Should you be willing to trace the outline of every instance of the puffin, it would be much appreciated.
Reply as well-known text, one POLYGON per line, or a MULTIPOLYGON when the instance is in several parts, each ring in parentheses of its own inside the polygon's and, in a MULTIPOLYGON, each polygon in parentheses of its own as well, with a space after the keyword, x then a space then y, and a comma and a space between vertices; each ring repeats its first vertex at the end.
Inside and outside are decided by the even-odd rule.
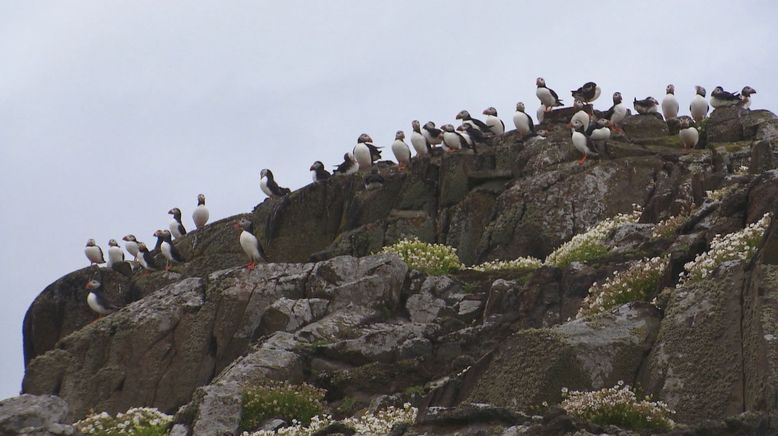
POLYGON ((498 117, 497 110, 493 107, 487 107, 481 114, 485 115, 484 122, 488 127, 490 132, 495 135, 502 135, 505 131, 505 126, 503 121, 498 117))
POLYGON ((457 151, 468 147, 467 140, 461 133, 457 132, 451 124, 446 124, 440 127, 443 130, 444 148, 447 151, 457 151))
POLYGON ((372 167, 369 174, 364 177, 364 185, 366 190, 370 191, 380 189, 382 186, 383 188, 384 180, 380 173, 378 167, 372 167))
POLYGON ((647 114, 656 113, 659 103, 655 98, 650 96, 642 100, 637 100, 636 97, 633 101, 633 106, 638 113, 639 114, 647 114))
POLYGON ((745 86, 741 91, 740 95, 741 102, 741 106, 745 109, 750 109, 751 100, 750 96, 757 93, 756 90, 749 86, 745 86))
POLYGON ((576 98, 574 102, 574 106, 575 112, 571 119, 571 125, 573 120, 579 120, 582 124, 585 130, 589 128, 590 121, 590 117, 588 113, 583 110, 584 103, 580 98, 576 98))
POLYGON ((192 214, 192 219, 195 224, 196 229, 200 229, 204 227, 208 221, 209 217, 209 211, 205 204, 205 197, 202 193, 197 195, 197 199, 198 203, 192 214))
POLYGON ((172 215, 173 218, 169 224, 169 228, 171 233, 176 239, 180 238, 187 233, 187 232, 182 222, 180 208, 174 207, 168 211, 168 214, 172 215))
POLYGON ((108 251, 108 256, 107 267, 110 268, 115 264, 124 261, 124 253, 123 251, 115 239, 110 239, 108 243, 109 246, 108 251))
POLYGON ((430 145, 437 145, 443 143, 443 133, 442 129, 436 128, 435 123, 429 120, 422 128, 422 133, 425 137, 430 145))
POLYGON ((404 132, 402 130, 398 130, 395 136, 395 140, 392 144, 391 148, 394 155, 399 165, 400 169, 407 168, 410 164, 411 154, 409 146, 404 142, 405 136, 404 132))
POLYGON ((347 175, 355 173, 358 171, 359 167, 351 152, 345 153, 343 158, 344 162, 336 166, 332 173, 335 175, 347 175))
POLYGON ((547 87, 545 81, 541 76, 536 79, 537 90, 536 88, 536 95, 544 107, 544 111, 547 112, 551 111, 553 107, 563 106, 562 102, 555 91, 547 87))
POLYGON ((701 122, 707 115, 709 108, 709 104, 705 98, 706 94, 706 90, 701 86, 697 85, 695 88, 696 93, 692 100, 690 104, 690 110, 691 116, 695 122, 701 122))
POLYGON ((545 114, 545 106, 544 106, 541 104, 536 111, 536 115, 539 124, 542 124, 545 114))
MULTIPOLYGON (((516 112, 514 113, 513 120, 515 127, 519 134, 520 138, 525 138, 531 134, 534 134, 534 124, 532 119, 530 115, 525 112, 525 106, 523 102, 518 102, 516 105, 516 112)), ((544 112, 541 110, 537 111, 541 114, 544 112)))
POLYGON ((155 232, 154 236, 161 240, 160 250, 167 261, 166 264, 165 271, 169 271, 171 263, 180 263, 184 262, 184 258, 180 254, 172 242, 171 232, 164 230, 159 230, 155 232))
POLYGON ((94 239, 89 239, 86 244, 85 253, 86 256, 90 262, 90 265, 96 265, 101 264, 105 262, 102 250, 96 243, 94 239))
POLYGON ((267 196, 271 198, 282 197, 292 192, 290 189, 279 186, 274 179, 272 171, 268 169, 262 169, 260 173, 260 188, 267 196))
POLYGON ((359 166, 359 171, 364 171, 370 168, 374 162, 381 158, 381 154, 380 147, 375 146, 371 137, 368 134, 364 133, 358 137, 357 145, 353 148, 353 155, 359 166))
POLYGON ((467 110, 462 110, 457 114, 455 119, 462 120, 462 124, 468 124, 476 128, 482 132, 487 133, 485 132, 490 132, 490 128, 487 124, 480 120, 473 118, 467 110))
POLYGON ((239 241, 242 249, 249 259, 249 263, 245 267, 250 271, 254 269, 257 261, 267 262, 262 245, 254 234, 253 225, 252 221, 244 217, 239 220, 235 225, 237 229, 241 230, 239 241))
POLYGON ((472 146, 473 150, 476 150, 475 146, 478 144, 484 144, 487 142, 487 138, 483 131, 482 131, 471 124, 463 124, 456 129, 460 131, 464 131, 463 136, 466 134, 466 138, 468 145, 472 146))
POLYGON ((579 120, 575 120, 571 123, 572 137, 572 142, 575 149, 582 153, 582 158, 577 161, 578 165, 582 166, 588 157, 589 155, 596 156, 596 154, 589 149, 587 145, 587 139, 583 125, 579 120))
POLYGON ((128 234, 121 239, 125 242, 125 247, 126 251, 132 255, 135 260, 137 260, 139 251, 137 238, 132 234, 128 234))
POLYGON ((102 284, 97 280, 93 279, 86 283, 85 288, 89 290, 87 297, 87 304, 92 310, 102 317, 111 313, 119 309, 119 308, 109 302, 105 297, 102 291, 102 284))
POLYGON ((610 127, 617 132, 623 131, 620 126, 622 121, 625 119, 628 113, 628 109, 622 100, 622 96, 620 92, 615 92, 613 95, 613 104, 605 114, 604 118, 610 120, 610 127))
POLYGON ((596 100, 600 96, 601 92, 601 88, 594 82, 586 82, 585 84, 576 90, 571 91, 572 97, 579 99, 584 103, 590 103, 596 100))
POLYGON ((711 94, 710 105, 715 109, 721 107, 733 106, 741 102, 741 98, 739 93, 731 93, 724 90, 721 86, 716 86, 711 94))
POLYGON ((141 241, 138 245, 139 255, 136 257, 139 263, 145 270, 150 271, 154 271, 159 268, 154 260, 152 255, 145 244, 141 241))
POLYGON ((310 170, 313 183, 320 183, 330 178, 331 174, 325 169, 323 163, 320 161, 316 161, 311 165, 310 170))
POLYGON ((603 151, 607 145, 608 138, 610 140, 611 131, 608 125, 608 119, 600 118, 590 124, 585 133, 585 134, 589 139, 591 143, 596 149, 599 152, 603 151))
POLYGON ((679 137, 682 144, 685 150, 689 149, 693 149, 697 145, 699 138, 699 133, 695 126, 695 122, 692 118, 687 116, 684 116, 679 119, 680 124, 679 137))
POLYGON ((416 152, 416 156, 424 156, 428 155, 431 151, 431 145, 427 139, 423 134, 421 130, 421 126, 419 120, 413 120, 412 123, 411 144, 416 152))
POLYGON ((665 120, 678 117, 679 108, 679 104, 677 99, 674 94, 675 88, 673 84, 668 84, 666 88, 666 94, 662 101, 661 105, 663 113, 665 120))

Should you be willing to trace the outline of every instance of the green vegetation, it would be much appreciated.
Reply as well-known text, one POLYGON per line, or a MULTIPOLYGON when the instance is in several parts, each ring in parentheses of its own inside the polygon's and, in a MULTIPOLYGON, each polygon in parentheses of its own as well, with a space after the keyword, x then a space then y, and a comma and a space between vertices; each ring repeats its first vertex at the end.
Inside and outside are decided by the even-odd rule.
POLYGON ((313 417, 322 414, 324 410, 324 399, 325 391, 307 384, 294 385, 276 382, 248 389, 243 394, 240 428, 242 432, 253 430, 269 419, 276 418, 282 419, 288 422, 297 422, 307 426, 313 417))
POLYGON ((404 239, 390 246, 384 247, 383 252, 392 253, 397 254, 410 268, 424 272, 431 275, 443 275, 455 271, 460 270, 464 268, 456 253, 456 249, 442 244, 433 244, 422 242, 415 238, 413 239, 404 239))
POLYGON ((118 413, 115 418, 105 412, 91 415, 73 425, 82 433, 86 435, 103 436, 166 436, 172 423, 172 417, 152 408, 132 408, 123 413, 118 413))
POLYGON ((471 267, 472 270, 483 272, 511 271, 520 272, 527 272, 532 271, 542 266, 542 261, 538 259, 530 257, 521 257, 510 261, 501 261, 499 260, 487 262, 471 267))

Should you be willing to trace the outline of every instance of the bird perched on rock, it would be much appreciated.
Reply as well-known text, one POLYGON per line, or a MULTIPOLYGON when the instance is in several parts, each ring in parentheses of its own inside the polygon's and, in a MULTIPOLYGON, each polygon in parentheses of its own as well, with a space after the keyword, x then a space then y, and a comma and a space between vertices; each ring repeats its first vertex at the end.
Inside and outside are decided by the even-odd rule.
POLYGON ((359 166, 359 171, 365 171, 371 167, 373 163, 381 158, 381 154, 380 147, 374 145, 371 137, 368 134, 364 133, 358 137, 357 145, 353 148, 353 155, 359 166))
POLYGON ((443 133, 442 129, 436 128, 435 123, 429 120, 422 128, 422 133, 425 137, 431 146, 438 145, 443 143, 443 133))
POLYGON ((129 254, 133 256, 133 258, 137 260, 139 251, 137 238, 132 234, 128 234, 121 239, 125 242, 125 248, 129 254))
POLYGON ((563 106, 562 102, 555 91, 547 87, 545 81, 541 76, 536 79, 536 95, 544 107, 545 112, 551 111, 553 107, 563 106))
POLYGON ((399 165, 400 169, 404 169, 410 166, 411 153, 408 145, 404 142, 405 134, 401 129, 396 132, 394 143, 393 141, 391 148, 394 155, 399 165))
POLYGON ((597 154, 591 151, 587 145, 588 139, 585 134, 582 123, 578 120, 576 120, 571 123, 572 137, 572 141, 574 148, 582 154, 582 158, 576 162, 581 167, 589 156, 596 156, 597 154))
POLYGON ((90 262, 90 265, 95 265, 105 263, 105 262, 102 250, 96 243, 94 239, 89 239, 86 244, 85 253, 86 256, 90 262))
POLYGON ((205 204, 205 197, 202 193, 197 196, 198 203, 192 214, 192 219, 195 224, 196 229, 200 229, 204 227, 208 221, 209 217, 209 211, 205 204))
POLYGON ((329 179, 331 175, 324 167, 323 163, 320 161, 316 161, 311 165, 310 170, 313 183, 320 183, 329 179))
POLYGON ((622 132, 621 124, 628 114, 628 109, 622 100, 622 96, 620 92, 615 92, 613 95, 613 104, 603 116, 610 121, 610 127, 617 132, 622 132))
POLYGON ((541 124, 543 122, 545 114, 545 106, 541 105, 536 111, 536 116, 539 124, 541 124))
POLYGON ((740 95, 741 102, 741 106, 745 109, 750 109, 751 101, 751 95, 757 93, 755 89, 754 89, 749 86, 745 86, 741 91, 741 97, 740 95))
POLYGON ((572 97, 580 100, 585 103, 590 103, 596 100, 601 94, 601 90, 599 86, 594 82, 586 82, 585 84, 576 90, 571 91, 572 97))
POLYGON ((571 119, 571 125, 573 120, 580 120, 584 128, 584 130, 588 129, 590 121, 590 115, 583 110, 584 106, 584 102, 580 99, 576 98, 573 105, 575 112, 571 119))
POLYGON ((593 147, 598 153, 603 152, 606 150, 608 138, 610 140, 611 131, 608 125, 608 119, 601 118, 590 124, 585 133, 593 147))
POLYGON ((372 167, 369 174, 364 177, 364 185, 367 191, 380 189, 384 184, 384 178, 380 173, 378 167, 372 167))
POLYGON ((336 175, 347 175, 355 173, 359 170, 359 166, 354 158, 352 153, 348 152, 344 154, 344 162, 335 167, 333 174, 336 175))
POLYGON ((262 169, 260 173, 260 188, 268 197, 273 198, 282 197, 292 192, 290 189, 279 186, 274 179, 274 176, 271 170, 267 169, 262 169))
POLYGON ((110 239, 109 242, 107 267, 110 268, 116 263, 124 261, 124 253, 123 251, 115 239, 110 239))
POLYGON ((706 94, 706 89, 698 85, 694 87, 696 92, 690 104, 690 110, 691 116, 695 122, 701 122, 707 115, 709 108, 709 104, 705 98, 706 94))
POLYGON ((678 116, 679 108, 679 104, 677 99, 674 94, 675 89, 673 84, 668 84, 666 88, 666 94, 661 103, 662 111, 663 115, 665 119, 675 118, 678 116))
POLYGON ((478 128, 471 124, 463 124, 456 129, 461 132, 466 139, 469 146, 475 151, 478 144, 486 144, 487 140, 487 136, 478 128))
POLYGON ((485 116, 484 122, 488 127, 490 132, 495 135, 502 135, 505 131, 505 126, 503 121, 498 117, 497 110, 493 107, 489 107, 482 112, 485 116))
POLYGON ((467 110, 461 110, 456 116, 456 120, 462 120, 462 124, 465 125, 465 124, 470 125, 485 133, 490 131, 489 126, 484 123, 483 121, 473 118, 467 110))
POLYGON ((246 267, 248 270, 252 270, 256 267, 256 262, 261 261, 267 263, 263 248, 259 241, 254 234, 253 225, 252 221, 246 218, 243 218, 235 224, 237 229, 241 230, 239 240, 241 247, 246 255, 249 257, 249 262, 246 267))
POLYGON ((87 297, 87 303, 90 308, 100 316, 105 316, 119 309, 119 308, 109 302, 103 294, 102 285, 98 280, 93 279, 86 283, 85 288, 89 290, 87 297))
MULTIPOLYGON (((535 131, 534 123, 530 115, 525 112, 525 106, 523 102, 518 102, 516 105, 516 112, 514 113, 513 120, 515 127, 519 134, 520 138, 525 138, 535 131)), ((539 111, 539 113, 543 114, 543 111, 539 111)))
POLYGON ((412 123, 411 144, 415 151, 417 156, 424 156, 428 155, 431 151, 431 145, 427 139, 422 132, 420 122, 417 120, 413 120, 412 123))
POLYGON ((145 244, 141 241, 138 245, 139 255, 138 253, 137 259, 139 263, 145 270, 152 271, 159 269, 159 268, 145 244))
POLYGON ((699 140, 699 133, 692 118, 687 116, 684 116, 679 118, 680 127, 679 132, 679 136, 681 143, 685 149, 693 149, 697 144, 699 140))
POLYGON ((443 131, 443 144, 446 151, 458 151, 469 146, 465 137, 462 133, 458 132, 454 129, 453 125, 449 124, 446 124, 440 127, 443 131))
POLYGON ((187 233, 187 232, 182 222, 181 214, 182 214, 179 208, 171 208, 168 212, 173 218, 169 224, 169 229, 172 235, 177 239, 181 237, 187 233))
POLYGON ((721 107, 733 106, 741 102, 740 94, 736 93, 731 93, 724 90, 721 86, 716 86, 711 94, 710 105, 715 109, 721 107))
POLYGON ((654 97, 648 97, 642 100, 638 100, 635 98, 633 102, 633 106, 639 114, 646 114, 657 113, 659 103, 654 97))
POLYGON ((171 263, 184 263, 184 258, 180 254, 172 242, 171 232, 164 230, 158 230, 153 234, 161 241, 160 246, 160 250, 167 261, 166 264, 165 271, 169 271, 171 263))

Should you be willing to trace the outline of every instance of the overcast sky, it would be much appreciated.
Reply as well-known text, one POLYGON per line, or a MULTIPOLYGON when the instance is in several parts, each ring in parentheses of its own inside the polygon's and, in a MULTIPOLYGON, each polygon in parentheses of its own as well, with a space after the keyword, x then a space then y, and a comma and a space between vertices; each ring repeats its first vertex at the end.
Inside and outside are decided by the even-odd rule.
POLYGON ((524 101, 533 114, 538 105, 533 81, 540 75, 569 104, 569 91, 592 79, 604 90, 594 107, 608 109, 613 91, 621 91, 625 98, 663 97, 666 84, 673 82, 684 114, 696 84, 736 91, 747 84, 757 89, 752 108, 778 109, 778 71, 776 67, 778 2, 714 1, 607 1, 575 3, 570 2, 360 1, 235 1, 231 2, 157 1, 0 1, 0 286, 0 399, 18 393, 23 372, 21 324, 26 308, 44 287, 61 276, 88 263, 82 251, 87 239, 94 238, 105 248, 109 239, 133 233, 141 240, 153 243, 152 232, 168 224, 167 209, 181 207, 188 228, 198 192, 206 194, 212 220, 248 211, 264 199, 257 182, 260 168, 272 168, 280 185, 298 189, 310 181, 308 168, 315 159, 334 166, 362 132, 370 133, 378 144, 389 145, 398 129, 410 131, 410 120, 450 122, 461 108, 476 114, 494 105, 509 127, 516 101, 524 101))

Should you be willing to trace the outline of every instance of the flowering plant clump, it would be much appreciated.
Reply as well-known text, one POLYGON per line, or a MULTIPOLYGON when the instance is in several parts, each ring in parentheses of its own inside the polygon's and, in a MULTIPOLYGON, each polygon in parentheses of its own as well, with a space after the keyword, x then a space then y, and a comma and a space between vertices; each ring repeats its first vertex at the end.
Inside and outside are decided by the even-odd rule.
MULTIPOLYGON (((343 419, 339 422, 355 430, 357 434, 374 435, 380 435, 389 434, 393 426, 400 423, 414 423, 419 409, 411 407, 410 403, 405 403, 401 409, 391 406, 374 414, 366 414, 362 416, 343 419)), ((243 432, 242 436, 272 436, 276 435, 295 436, 309 436, 335 422, 330 415, 323 415, 322 417, 316 416, 311 419, 310 424, 306 425, 293 421, 293 425, 273 431, 259 431, 251 433, 243 432)))
POLYGON ((725 186, 713 191, 705 191, 706 197, 714 201, 717 201, 722 199, 736 189, 738 185, 736 183, 731 185, 725 186))
POLYGON ((619 381, 616 386, 591 392, 567 391, 566 387, 562 389, 563 396, 567 396, 560 405, 568 414, 599 425, 613 425, 624 428, 635 429, 668 430, 675 426, 670 416, 675 413, 664 402, 653 402, 648 398, 639 401, 629 386, 619 381))
POLYGON ((390 253, 394 253, 400 256, 405 263, 411 268, 433 275, 441 275, 465 268, 457 256, 455 248, 442 244, 432 244, 423 242, 413 237, 413 239, 404 239, 390 246, 384 247, 383 252, 390 253))
POLYGON ((542 261, 532 257, 522 257, 509 261, 495 261, 485 262, 470 268, 473 270, 483 272, 506 271, 510 271, 525 272, 534 270, 542 266, 542 261))
POLYGON ((634 211, 628 214, 619 214, 611 218, 605 219, 585 232, 574 236, 571 240, 565 243, 546 257, 545 264, 552 265, 559 267, 564 267, 573 262, 587 262, 605 256, 608 252, 608 248, 605 244, 605 240, 610 231, 624 224, 631 223, 636 223, 639 219, 642 211, 636 204, 634 211))
POLYGON ((284 419, 288 422, 298 422, 304 425, 308 425, 314 417, 323 413, 325 391, 308 384, 293 385, 286 383, 269 383, 269 384, 248 389, 243 394, 240 426, 241 430, 253 430, 269 419, 274 418, 284 419))
POLYGON ((118 413, 115 418, 105 412, 91 415, 73 425, 82 433, 86 435, 111 436, 159 436, 166 435, 174 417, 165 414, 153 408, 132 408, 123 413, 118 413))
POLYGON ((580 318, 602 312, 631 301, 648 301, 657 287, 663 275, 668 264, 667 257, 656 257, 649 259, 643 259, 635 263, 625 271, 615 272, 601 284, 595 283, 590 287, 588 296, 584 300, 582 305, 575 317, 580 318))
POLYGON ((688 220, 691 215, 692 209, 691 207, 686 207, 678 214, 661 221, 654 226, 652 233, 652 237, 655 239, 665 238, 671 236, 688 220))
POLYGON ((724 236, 716 235, 711 243, 709 250, 699 255, 692 261, 684 265, 685 272, 680 273, 680 280, 681 284, 698 281, 704 279, 719 265, 724 262, 734 260, 744 261, 750 259, 755 253, 758 245, 771 222, 771 214, 767 213, 758 221, 753 223, 741 230, 724 236))

